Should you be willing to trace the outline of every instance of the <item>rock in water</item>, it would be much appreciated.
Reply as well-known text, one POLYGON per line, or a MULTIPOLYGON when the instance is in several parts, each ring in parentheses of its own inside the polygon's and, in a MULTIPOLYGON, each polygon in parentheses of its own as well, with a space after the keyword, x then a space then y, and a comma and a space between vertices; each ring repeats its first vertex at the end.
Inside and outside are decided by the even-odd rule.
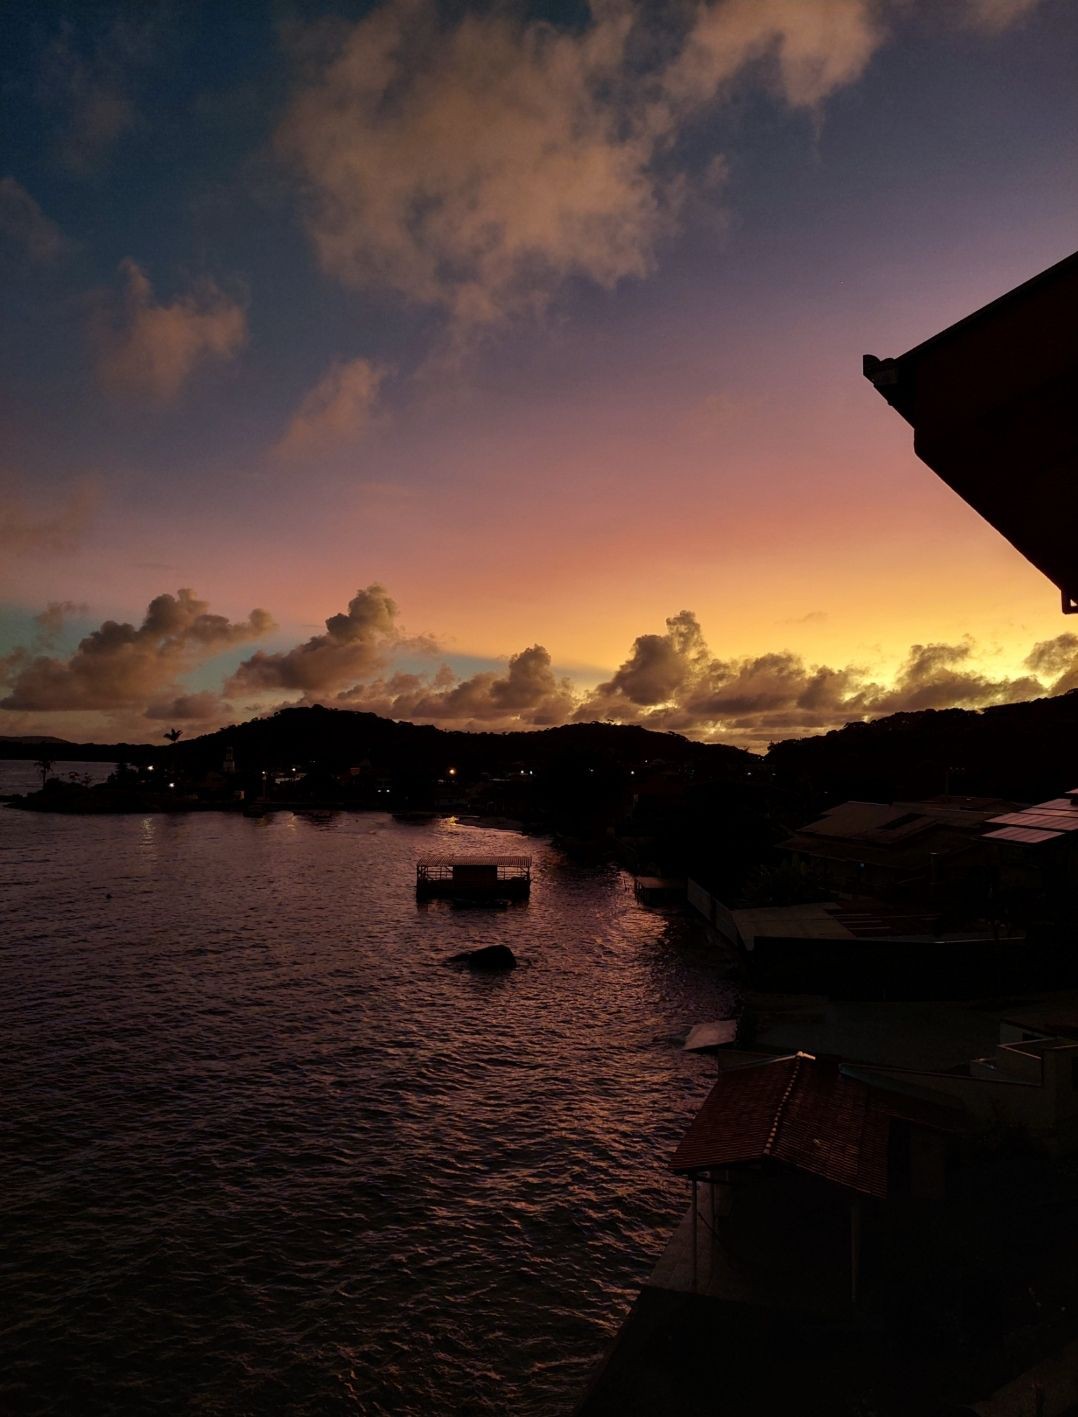
POLYGON ((470 968, 480 970, 501 970, 514 968, 517 962, 516 957, 508 946, 499 944, 457 954, 451 957, 448 962, 465 965, 470 968))

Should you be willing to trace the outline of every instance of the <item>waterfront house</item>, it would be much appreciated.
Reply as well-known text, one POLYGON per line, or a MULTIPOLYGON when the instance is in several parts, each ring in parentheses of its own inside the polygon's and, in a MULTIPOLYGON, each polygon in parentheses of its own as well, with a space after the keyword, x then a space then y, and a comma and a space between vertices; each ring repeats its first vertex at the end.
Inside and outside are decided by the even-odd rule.
MULTIPOLYGON (((1078 998, 1069 993, 1043 995, 1043 1001, 992 1015, 981 1006, 961 1004, 842 1004, 817 1000, 813 1006, 791 1009, 788 1001, 757 1026, 746 1027, 744 1018, 734 1039, 726 1032, 705 1050, 716 1059, 721 1079, 751 1064, 788 1058, 793 1045, 818 1057, 841 1056, 840 1073, 850 1080, 961 1110, 965 1131, 983 1153, 1004 1146, 1011 1153, 1078 1154, 1078 998)), ((696 1030, 700 1052, 710 1041, 705 1030, 696 1030)))
POLYGON ((1075 919, 1075 886, 1078 882, 1078 788, 1057 797, 1031 806, 994 815, 985 822, 984 840, 998 897, 1010 913, 1062 923, 1075 919))
POLYGON ((836 895, 910 899, 937 905, 971 905, 987 900, 988 860, 982 841, 984 823, 997 815, 1017 810, 1016 804, 1000 799, 946 794, 919 801, 884 803, 849 801, 829 809, 822 817, 801 827, 782 843, 782 849, 836 895))
POLYGON ((692 1202, 681 1228, 651 1283, 742 1302, 826 1311, 857 1301, 861 1284, 865 1224, 878 1224, 880 1205, 895 1200, 941 1200, 945 1194, 948 1150, 965 1125, 961 1108, 949 1100, 853 1075, 842 1061, 799 1052, 787 1056, 744 1061, 732 1054, 671 1158, 672 1169, 692 1182, 692 1202))
POLYGON ((1002 988, 1050 988, 1074 981, 1078 968, 1072 953, 1047 936, 1031 941, 1021 932, 1008 932, 983 919, 963 924, 948 921, 936 910, 867 898, 729 910, 695 882, 688 883, 687 900, 708 921, 713 939, 729 960, 735 960, 753 987, 770 992, 820 994, 838 998, 887 999, 967 997, 972 993, 997 992, 1002 988))
POLYGON ((1043 1031, 1035 1023, 1020 1017, 1000 1019, 998 1044, 988 1053, 971 1059, 967 1064, 944 1070, 854 1067, 850 1073, 878 1086, 913 1086, 962 1105, 971 1131, 1006 1143, 1010 1148, 1043 1151, 1057 1156, 1078 1153, 1078 1037, 1043 1031))

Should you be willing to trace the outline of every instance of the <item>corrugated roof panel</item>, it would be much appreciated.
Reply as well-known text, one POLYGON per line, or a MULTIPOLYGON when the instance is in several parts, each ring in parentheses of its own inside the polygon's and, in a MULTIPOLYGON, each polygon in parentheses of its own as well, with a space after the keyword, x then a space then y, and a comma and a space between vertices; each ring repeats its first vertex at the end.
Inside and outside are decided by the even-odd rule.
POLYGON ((532 857, 525 855, 493 855, 489 856, 435 856, 420 858, 417 862, 417 866, 428 867, 456 866, 475 867, 503 866, 523 868, 531 866, 532 857))
POLYGON ((991 819, 992 823, 1039 829, 1043 828, 1058 832, 1065 832, 1078 829, 1078 814, 1067 818, 1061 814, 1031 809, 1023 812, 1000 815, 991 819))
POLYGON ((1063 834, 1058 832, 1040 829, 1015 827, 1007 827, 987 834, 986 839, 1008 840, 1028 844, 1037 844, 1052 840, 1058 840, 1063 839, 1063 834))
POLYGON ((1060 832, 1066 832, 1078 830, 1078 814, 1072 812, 1070 816, 1065 816, 1060 813, 1037 811, 1031 811, 1025 814, 1028 823, 1033 826, 1040 827, 1060 832))

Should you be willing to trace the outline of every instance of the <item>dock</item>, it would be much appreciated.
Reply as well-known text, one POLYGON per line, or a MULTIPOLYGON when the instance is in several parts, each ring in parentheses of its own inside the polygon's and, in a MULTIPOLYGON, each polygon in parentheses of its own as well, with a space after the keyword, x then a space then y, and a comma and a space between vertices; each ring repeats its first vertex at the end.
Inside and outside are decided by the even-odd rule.
POLYGON ((502 855, 504 856, 432 857, 419 859, 416 869, 416 897, 421 900, 440 898, 452 899, 507 900, 524 900, 530 895, 532 857, 525 855, 502 855))
POLYGON ((634 894, 637 901, 643 905, 659 907, 677 905, 686 899, 686 885, 685 880, 651 876, 635 876, 634 881, 634 894))

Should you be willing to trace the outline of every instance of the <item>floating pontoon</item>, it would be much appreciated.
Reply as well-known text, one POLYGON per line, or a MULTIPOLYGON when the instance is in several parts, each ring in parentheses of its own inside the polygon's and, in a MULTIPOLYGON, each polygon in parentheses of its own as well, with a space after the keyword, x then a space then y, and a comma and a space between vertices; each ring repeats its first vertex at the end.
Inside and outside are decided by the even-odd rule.
POLYGON ((416 894, 418 899, 444 898, 455 899, 511 900, 527 898, 530 892, 532 857, 524 855, 453 857, 432 857, 418 860, 416 871, 416 894))

